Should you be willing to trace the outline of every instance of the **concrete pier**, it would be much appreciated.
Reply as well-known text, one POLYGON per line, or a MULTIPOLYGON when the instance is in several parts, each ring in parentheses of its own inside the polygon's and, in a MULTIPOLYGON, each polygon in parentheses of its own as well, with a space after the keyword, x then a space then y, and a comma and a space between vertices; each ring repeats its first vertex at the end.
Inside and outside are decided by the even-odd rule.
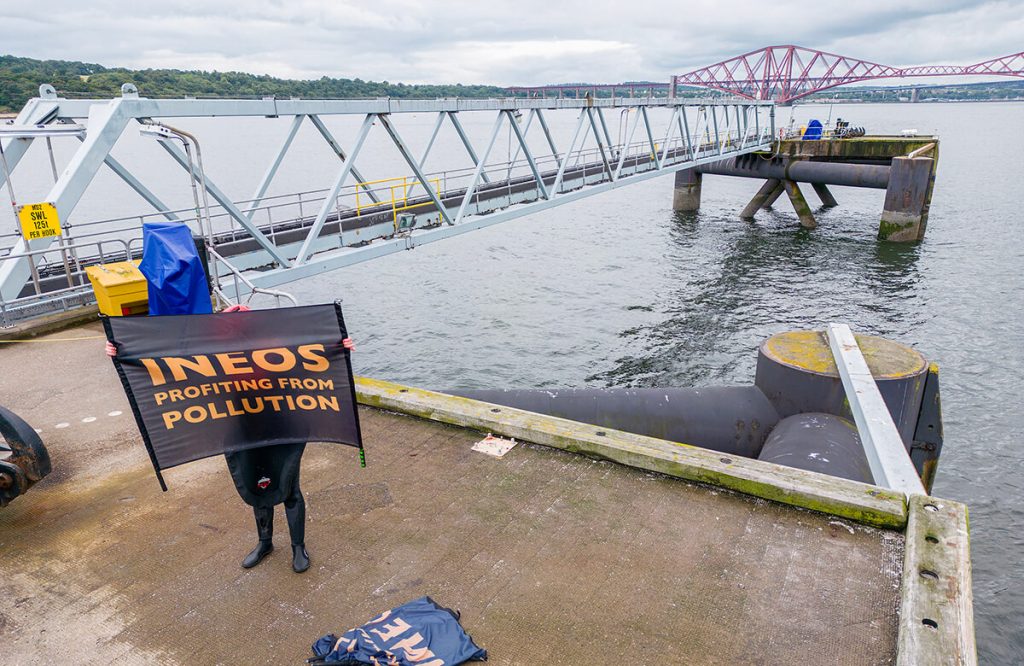
POLYGON ((675 173, 675 185, 673 201, 673 211, 695 211, 700 209, 702 181, 702 174, 696 169, 686 169, 675 173))
POLYGON ((772 153, 747 155, 702 165, 692 170, 676 173, 674 208, 678 210, 696 210, 700 203, 701 174, 712 174, 765 180, 764 184, 739 214, 741 219, 753 220, 758 210, 769 208, 785 190, 803 227, 812 229, 817 226, 812 210, 797 183, 810 184, 826 209, 839 205, 830 188, 836 186, 886 189, 886 197, 877 238, 888 241, 913 242, 923 239, 933 190, 938 156, 938 141, 935 137, 867 136, 852 138, 829 138, 818 140, 787 139, 778 142, 772 153))
POLYGON ((935 171, 935 159, 928 157, 897 157, 892 160, 889 183, 887 188, 878 235, 879 239, 893 241, 918 241, 924 238, 934 181, 935 171))
POLYGON ((490 654, 488 664, 715 663, 821 664, 825 640, 830 664, 975 664, 967 508, 947 499, 903 494, 814 472, 366 378, 356 380, 368 466, 360 469, 351 447, 309 443, 302 466, 312 569, 298 577, 289 565, 287 536, 279 524, 276 550, 255 569, 240 569, 239 560, 255 543, 252 511, 238 498, 222 457, 168 469, 169 492, 161 494, 115 369, 102 351, 103 327, 94 323, 42 339, 46 344, 0 344, 0 376, 21 378, 24 387, 4 393, 3 404, 38 429, 54 461, 54 472, 0 512, 0 642, 6 664, 302 664, 315 637, 358 625, 394 606, 425 594, 460 610, 463 625, 490 654), (523 442, 499 460, 471 449, 487 432, 523 442))

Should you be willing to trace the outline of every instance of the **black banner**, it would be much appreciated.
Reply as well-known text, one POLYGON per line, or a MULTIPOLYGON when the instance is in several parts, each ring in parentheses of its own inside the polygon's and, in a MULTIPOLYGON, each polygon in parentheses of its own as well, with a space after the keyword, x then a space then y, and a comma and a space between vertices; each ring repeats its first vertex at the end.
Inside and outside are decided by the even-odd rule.
POLYGON ((350 355, 341 342, 348 336, 339 304, 320 305, 215 314, 103 318, 107 338, 117 346, 116 366, 162 488, 166 490, 161 470, 211 456, 269 445, 313 441, 344 443, 362 449, 350 355))

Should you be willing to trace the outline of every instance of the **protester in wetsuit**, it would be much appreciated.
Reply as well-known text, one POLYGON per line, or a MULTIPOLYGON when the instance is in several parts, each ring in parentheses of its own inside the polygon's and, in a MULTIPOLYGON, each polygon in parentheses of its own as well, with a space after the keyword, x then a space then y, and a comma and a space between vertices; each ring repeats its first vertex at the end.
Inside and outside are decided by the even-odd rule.
MULTIPOLYGON (((309 569, 310 563, 304 541, 305 531, 305 504, 299 484, 301 459, 307 442, 273 445, 225 453, 225 458, 237 491, 243 500, 253 507, 259 540, 257 545, 242 561, 242 568, 254 567, 273 551, 273 524, 274 506, 284 503, 293 552, 292 569, 299 574, 309 569)), ((224 312, 246 311, 250 309, 242 304, 228 307, 224 312)), ((341 344, 350 352, 356 347, 350 338, 345 338, 341 344)), ((105 351, 110 356, 116 356, 116 347, 107 341, 105 351)), ((243 418, 240 427, 247 427, 243 418)))
POLYGON ((242 561, 242 568, 250 568, 256 565, 273 550, 273 528, 274 506, 284 503, 293 553, 293 569, 300 574, 309 568, 309 558, 304 544, 305 522, 305 504, 299 484, 301 459, 306 442, 276 445, 225 453, 225 458, 237 490, 242 499, 253 507, 259 540, 257 545, 242 561))

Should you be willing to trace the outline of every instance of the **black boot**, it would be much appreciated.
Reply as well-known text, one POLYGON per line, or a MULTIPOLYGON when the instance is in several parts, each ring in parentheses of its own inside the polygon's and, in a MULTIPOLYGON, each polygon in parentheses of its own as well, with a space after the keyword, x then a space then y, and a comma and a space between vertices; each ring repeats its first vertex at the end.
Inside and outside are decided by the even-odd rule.
POLYGON ((302 573, 309 569, 310 563, 309 557, 304 545, 305 544, 300 544, 296 545, 293 545, 293 570, 297 573, 302 573))
POLYGON ((242 563, 243 568, 252 568, 263 560, 273 549, 272 537, 273 531, 273 507, 254 507, 254 511, 259 539, 259 543, 244 559, 242 563))
POLYGON ((266 541, 260 540, 258 544, 244 559, 242 563, 242 567, 247 569, 255 566, 259 563, 269 554, 273 551, 273 546, 272 541, 266 541))
POLYGON ((305 525, 305 503, 297 482, 297 480, 292 494, 285 502, 285 509, 293 550, 293 568, 295 572, 302 573, 310 567, 309 557, 304 545, 305 525))

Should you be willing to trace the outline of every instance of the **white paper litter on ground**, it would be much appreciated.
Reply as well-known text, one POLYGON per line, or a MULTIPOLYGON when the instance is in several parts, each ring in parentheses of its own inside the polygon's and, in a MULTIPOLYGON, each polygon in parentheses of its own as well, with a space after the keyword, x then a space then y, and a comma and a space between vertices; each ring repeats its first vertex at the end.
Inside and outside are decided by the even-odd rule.
POLYGON ((489 433, 487 437, 472 446, 472 450, 486 454, 495 457, 501 458, 518 443, 513 439, 507 439, 494 436, 489 433))

